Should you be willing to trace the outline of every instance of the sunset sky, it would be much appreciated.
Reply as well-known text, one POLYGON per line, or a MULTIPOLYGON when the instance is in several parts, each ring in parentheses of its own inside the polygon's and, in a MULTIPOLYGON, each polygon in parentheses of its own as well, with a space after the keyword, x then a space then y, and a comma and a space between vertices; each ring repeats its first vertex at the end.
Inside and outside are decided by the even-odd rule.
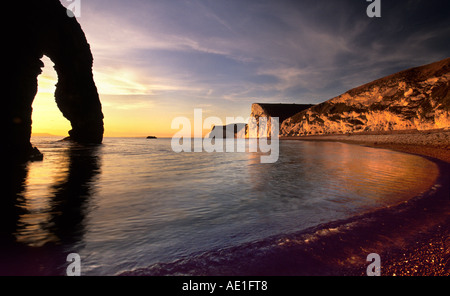
MULTIPOLYGON (((99 92, 105 118, 105 136, 171 136, 177 131, 171 129, 171 121, 178 116, 193 117, 194 108, 203 108, 203 117, 216 116, 225 121, 225 117, 249 116, 251 103, 320 103, 359 85, 410 67, 426 64, 448 57, 450 45, 449 1, 392 1, 382 0, 382 18, 368 18, 366 8, 370 3, 363 0, 272 1, 264 0, 81 0, 81 14, 77 19, 85 33, 94 57, 94 78, 99 92)), ((39 78, 39 92, 33 105, 33 132, 66 135, 71 126, 57 109, 53 95, 57 78, 49 58, 44 58, 45 68, 39 78)))

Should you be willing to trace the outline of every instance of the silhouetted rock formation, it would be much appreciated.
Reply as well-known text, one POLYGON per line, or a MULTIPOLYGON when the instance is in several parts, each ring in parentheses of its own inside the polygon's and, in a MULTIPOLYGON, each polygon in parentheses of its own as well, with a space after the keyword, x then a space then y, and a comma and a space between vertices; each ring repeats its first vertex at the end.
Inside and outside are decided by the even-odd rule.
POLYGON ((2 3, 3 11, 8 14, 8 25, 5 29, 4 46, 6 50, 6 65, 5 70, 7 81, 0 114, 1 126, 5 134, 5 140, 2 145, 2 154, 20 160, 26 160, 32 155, 39 153, 30 145, 32 104, 37 91, 37 77, 41 72, 42 63, 40 59, 45 55, 53 61, 58 75, 58 81, 55 93, 56 102, 63 115, 71 122, 72 129, 69 133, 71 140, 82 143, 101 143, 103 136, 103 116, 99 98, 92 74, 92 67, 93 59, 89 45, 81 28, 76 19, 67 15, 67 11, 58 0, 42 0, 38 1, 6 1, 2 3))
POLYGON ((303 111, 285 120, 281 125, 281 135, 288 136, 349 133, 367 131, 382 131, 415 129, 422 130, 444 128, 450 127, 450 57, 441 61, 427 65, 406 70, 374 81, 351 90, 341 95, 303 111))

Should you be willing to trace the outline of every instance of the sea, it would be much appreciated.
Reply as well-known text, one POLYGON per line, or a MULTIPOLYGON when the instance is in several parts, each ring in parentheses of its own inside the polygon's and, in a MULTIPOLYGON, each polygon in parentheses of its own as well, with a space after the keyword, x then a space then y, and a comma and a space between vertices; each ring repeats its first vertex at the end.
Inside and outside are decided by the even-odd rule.
MULTIPOLYGON (((225 269, 230 275, 252 264, 254 253, 267 254, 302 233, 309 233, 303 244, 311 240, 315 235, 339 231, 328 224, 401 204, 428 190, 435 182, 439 172, 436 163, 419 156, 343 143, 285 140, 279 141, 279 159, 274 163, 261 163, 261 152, 177 152, 172 151, 171 139, 121 138, 105 138, 102 145, 84 146, 51 137, 32 137, 32 142, 44 155, 43 161, 30 162, 12 172, 13 181, 7 198, 2 201, 2 221, 1 274, 65 275, 70 261, 66 260, 69 253, 79 254, 82 275, 159 274, 180 274, 221 275, 225 269)), ((311 257, 319 256, 318 250, 309 250, 311 257)), ((271 274, 266 270, 259 270, 263 274, 271 274)), ((271 268, 269 264, 257 268, 271 268)))

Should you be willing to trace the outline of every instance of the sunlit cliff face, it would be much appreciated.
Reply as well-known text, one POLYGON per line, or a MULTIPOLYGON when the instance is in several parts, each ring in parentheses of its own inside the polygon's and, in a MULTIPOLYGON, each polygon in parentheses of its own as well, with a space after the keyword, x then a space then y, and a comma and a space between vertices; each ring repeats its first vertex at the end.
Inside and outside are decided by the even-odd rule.
POLYGON ((421 130, 450 127, 450 115, 449 111, 450 93, 450 75, 449 70, 450 58, 432 65, 439 64, 440 70, 435 66, 431 67, 432 73, 430 78, 430 66, 421 67, 414 71, 408 70, 379 80, 352 90, 346 93, 291 117, 284 121, 281 126, 281 135, 307 135, 337 133, 350 133, 364 131, 381 131, 415 129, 421 130))

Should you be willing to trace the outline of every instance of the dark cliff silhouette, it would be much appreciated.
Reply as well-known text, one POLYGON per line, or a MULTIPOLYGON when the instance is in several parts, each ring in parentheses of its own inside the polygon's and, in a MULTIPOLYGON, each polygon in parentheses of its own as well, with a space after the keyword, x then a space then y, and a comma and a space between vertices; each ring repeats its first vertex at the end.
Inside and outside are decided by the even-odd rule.
POLYGON ((41 72, 42 63, 40 59, 45 55, 53 61, 58 77, 55 94, 56 103, 64 116, 70 121, 72 128, 69 132, 70 139, 80 143, 101 143, 103 136, 103 115, 97 90, 93 78, 92 69, 93 59, 88 42, 76 18, 68 16, 67 11, 58 0, 42 0, 38 1, 5 1, 4 10, 8 15, 4 40, 7 80, 5 85, 6 89, 2 102, 0 117, 4 140, 1 148, 4 156, 23 161, 40 155, 39 151, 31 146, 30 142, 32 119, 32 104, 37 91, 37 77, 41 72))

